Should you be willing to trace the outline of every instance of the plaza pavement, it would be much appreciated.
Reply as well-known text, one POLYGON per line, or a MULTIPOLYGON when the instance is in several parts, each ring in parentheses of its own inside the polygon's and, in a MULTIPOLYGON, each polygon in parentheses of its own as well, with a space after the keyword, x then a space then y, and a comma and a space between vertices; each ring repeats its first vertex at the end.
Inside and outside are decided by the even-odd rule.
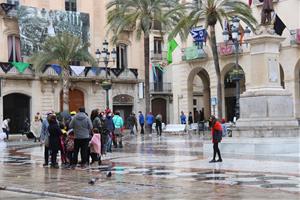
POLYGON ((0 199, 21 199, 57 199, 61 198, 70 199, 82 199, 86 198, 97 199, 271 199, 299 199, 300 192, 299 161, 299 153, 263 155, 253 154, 241 154, 223 153, 223 163, 208 163, 211 157, 209 153, 203 153, 203 143, 210 143, 200 136, 192 134, 186 135, 165 135, 158 137, 154 135, 137 136, 126 135, 124 139, 124 146, 122 150, 118 149, 111 154, 103 156, 103 164, 100 168, 96 167, 72 170, 43 168, 43 150, 41 146, 35 146, 23 149, 12 147, 2 149, 0 155, 0 186, 8 190, 0 190, 0 199), (97 178, 95 185, 88 185, 90 178, 97 178), (112 172, 112 177, 106 177, 107 172, 112 172))

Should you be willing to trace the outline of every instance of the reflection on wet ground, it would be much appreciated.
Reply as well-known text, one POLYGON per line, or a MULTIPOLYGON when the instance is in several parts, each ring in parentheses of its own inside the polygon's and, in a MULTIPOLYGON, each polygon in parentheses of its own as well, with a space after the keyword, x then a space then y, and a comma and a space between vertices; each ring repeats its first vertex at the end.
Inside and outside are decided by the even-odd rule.
POLYGON ((183 167, 177 163, 192 162, 203 159, 201 140, 197 137, 186 136, 186 137, 171 136, 159 138, 149 137, 142 138, 129 136, 125 140, 125 148, 121 150, 119 149, 112 153, 104 157, 103 165, 99 167, 91 167, 84 169, 76 168, 76 170, 43 168, 43 149, 39 146, 31 148, 21 149, 7 149, 0 151, 0 186, 5 186, 29 189, 36 191, 48 191, 56 193, 93 198, 110 199, 136 199, 137 195, 141 199, 197 199, 201 198, 216 199, 265 199, 269 198, 276 199, 298 199, 300 186, 300 177, 288 174, 282 174, 221 170, 213 164, 210 169, 200 169, 190 165, 183 167), (93 178, 98 179, 93 186, 87 183, 93 178), (106 177, 108 172, 112 172, 112 177, 106 177))

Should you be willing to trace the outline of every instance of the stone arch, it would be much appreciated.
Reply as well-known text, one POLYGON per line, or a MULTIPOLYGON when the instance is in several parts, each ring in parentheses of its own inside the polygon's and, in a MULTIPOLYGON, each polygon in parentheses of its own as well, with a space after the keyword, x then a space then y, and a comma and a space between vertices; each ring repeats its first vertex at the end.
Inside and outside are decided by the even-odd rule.
POLYGON ((10 125, 11 133, 22 133, 25 131, 24 126, 26 119, 30 122, 31 108, 31 95, 25 94, 24 92, 20 92, 14 91, 15 92, 6 93, 3 97, 3 119, 8 118, 12 119, 10 125))
POLYGON ((294 96, 295 100, 295 116, 299 121, 300 117, 300 59, 299 59, 295 67, 294 76, 295 92, 294 96))
MULTIPOLYGON (((187 99, 188 107, 188 112, 192 112, 195 110, 194 103, 194 99, 195 99, 193 84, 196 76, 198 76, 201 80, 203 85, 203 89, 202 94, 198 94, 201 96, 203 102, 201 106, 198 106, 197 110, 204 110, 204 118, 207 119, 211 114, 211 107, 210 100, 211 96, 210 85, 210 77, 208 71, 203 67, 195 67, 195 68, 191 70, 188 76, 187 83, 187 87, 188 95, 187 99)), ((196 99, 200 100, 201 99, 197 98, 196 99)))
POLYGON ((133 110, 134 101, 134 97, 130 95, 126 94, 118 94, 113 97, 113 112, 118 111, 120 112, 120 116, 124 119, 126 128, 127 127, 126 120, 127 122, 127 118, 131 115, 130 114, 133 110))
MULTIPOLYGON (((233 119, 236 114, 236 84, 235 80, 236 78, 232 74, 235 69, 235 64, 233 63, 228 63, 223 69, 221 73, 221 79, 223 87, 222 89, 223 99, 223 111, 225 118, 229 121, 233 121, 233 119)), ((246 80, 245 77, 245 73, 242 67, 242 66, 239 65, 237 69, 242 70, 243 76, 240 77, 240 94, 242 94, 246 89, 245 84, 246 80)))

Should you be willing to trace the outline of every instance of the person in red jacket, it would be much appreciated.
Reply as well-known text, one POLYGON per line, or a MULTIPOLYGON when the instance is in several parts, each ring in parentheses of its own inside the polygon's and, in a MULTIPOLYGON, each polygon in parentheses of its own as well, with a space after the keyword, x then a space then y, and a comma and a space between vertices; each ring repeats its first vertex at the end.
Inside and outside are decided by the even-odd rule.
POLYGON ((209 123, 211 128, 212 140, 214 153, 213 154, 213 158, 210 162, 209 160, 210 163, 218 162, 222 162, 221 154, 218 145, 218 143, 221 142, 222 136, 222 126, 220 122, 214 117, 216 116, 211 116, 209 119, 209 123), (216 158, 216 154, 218 154, 219 159, 218 160, 214 159, 216 158))

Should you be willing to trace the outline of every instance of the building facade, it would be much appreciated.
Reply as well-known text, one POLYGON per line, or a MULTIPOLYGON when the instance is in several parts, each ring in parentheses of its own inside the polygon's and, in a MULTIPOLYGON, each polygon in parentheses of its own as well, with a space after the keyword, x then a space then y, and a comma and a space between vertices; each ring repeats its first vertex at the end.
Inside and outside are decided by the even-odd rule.
MULTIPOLYGON (((218 115, 217 108, 214 104, 217 96, 217 82, 211 50, 208 44, 204 45, 201 49, 196 48, 193 44, 192 38, 190 36, 187 41, 181 43, 179 38, 176 38, 180 48, 176 49, 173 54, 173 61, 172 65, 168 66, 172 79, 173 107, 172 123, 178 123, 179 119, 180 111, 184 111, 185 113, 202 110, 206 119, 212 114, 218 115)), ((274 0, 274 10, 286 26, 282 35, 283 39, 280 45, 279 52, 279 82, 283 91, 291 95, 293 102, 293 117, 300 120, 300 43, 299 39, 300 17, 300 2, 296 0, 291 0, 287 1, 281 0, 274 0)), ((235 114, 234 108, 236 99, 235 88, 235 82, 231 79, 230 74, 235 66, 235 52, 234 45, 229 43, 224 44, 222 33, 223 31, 220 25, 217 25, 217 39, 220 63, 222 90, 222 116, 231 122, 235 114)), ((238 64, 244 75, 240 82, 241 87, 240 91, 241 95, 252 86, 253 76, 263 79, 261 75, 268 72, 262 69, 254 72, 252 71, 251 58, 252 54, 251 50, 251 46, 246 40, 239 48, 238 64)), ((252 8, 254 15, 259 22, 262 3, 258 1, 253 1, 252 8)), ((279 106, 290 106, 283 104, 279 106)), ((254 32, 250 34, 254 37, 254 32)))
MULTIPOLYGON (((60 77, 54 67, 50 66, 46 67, 42 72, 37 72, 32 66, 28 66, 21 70, 15 66, 26 62, 30 58, 21 53, 22 40, 20 30, 22 25, 19 18, 20 14, 17 10, 19 6, 31 7, 41 13, 54 13, 58 11, 65 12, 75 16, 76 11, 80 17, 84 12, 84 16, 88 16, 88 22, 89 26, 87 32, 90 44, 89 52, 94 56, 97 49, 102 50, 102 44, 105 39, 109 41, 110 37, 106 30, 106 11, 105 7, 106 1, 90 0, 87 2, 83 0, 44 0, 40 1, 32 0, 1 0, 0 23, 0 42, 2 49, 0 57, 1 96, 0 100, 1 104, 0 109, 1 120, 8 117, 12 119, 11 125, 13 133, 22 131, 24 122, 26 118, 32 120, 34 115, 38 112, 44 114, 50 110, 57 111, 62 111, 62 86, 60 77)), ((143 82, 144 78, 143 56, 143 42, 136 41, 134 33, 130 32, 124 32, 120 37, 116 45, 110 45, 108 50, 116 49, 117 53, 117 59, 115 63, 111 62, 108 70, 112 83, 112 88, 109 93, 110 108, 114 110, 120 110, 122 116, 126 118, 132 110, 136 112, 144 108, 144 101, 139 84, 143 82)), ((105 78, 106 71, 104 63, 100 61, 97 66, 86 66, 82 72, 77 74, 70 70, 71 80, 69 110, 76 110, 80 107, 84 106, 89 114, 92 109, 97 108, 104 110, 106 106, 105 102, 106 98, 105 90, 101 88, 101 83, 105 78)), ((73 23, 80 24, 75 17, 73 23)), ((84 63, 75 63, 76 66, 84 65, 84 63)), ((48 27, 46 31, 51 32, 51 28, 48 27)), ((34 48, 29 45, 29 49, 34 48)))

